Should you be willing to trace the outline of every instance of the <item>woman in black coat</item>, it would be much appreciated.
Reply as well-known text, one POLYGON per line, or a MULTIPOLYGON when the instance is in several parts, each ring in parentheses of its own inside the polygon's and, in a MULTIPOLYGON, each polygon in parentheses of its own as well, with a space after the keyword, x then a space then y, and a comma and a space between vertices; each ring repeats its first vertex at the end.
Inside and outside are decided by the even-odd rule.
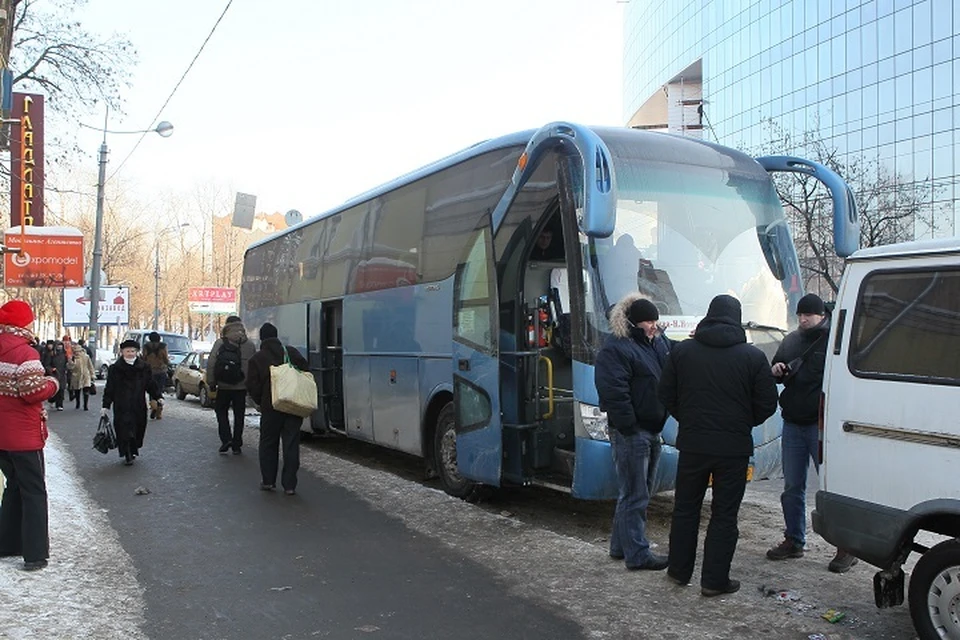
POLYGON ((124 465, 131 465, 142 447, 147 423, 147 408, 146 393, 153 400, 161 401, 162 393, 152 375, 151 369, 138 356, 139 344, 133 340, 127 340, 120 345, 121 357, 109 367, 103 395, 103 404, 102 415, 107 416, 112 406, 114 417, 113 422, 117 437, 119 454, 124 460, 124 465))

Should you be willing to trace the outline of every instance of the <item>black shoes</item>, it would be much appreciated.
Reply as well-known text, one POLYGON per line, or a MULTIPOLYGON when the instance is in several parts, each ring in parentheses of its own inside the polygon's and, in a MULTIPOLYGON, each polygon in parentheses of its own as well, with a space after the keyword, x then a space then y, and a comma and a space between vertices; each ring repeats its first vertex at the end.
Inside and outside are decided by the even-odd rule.
POLYGON ((666 573, 667 576, 670 581, 679 586, 688 586, 690 582, 689 579, 684 580, 679 578, 674 575, 668 570, 666 573))
POLYGON ((296 494, 295 490, 293 489, 285 489, 284 492, 284 494, 288 496, 292 496, 296 494))
POLYGON ((801 558, 804 554, 804 549, 802 545, 789 538, 785 538, 780 544, 770 549, 766 553, 766 557, 771 560, 782 560, 794 558, 801 558))
POLYGON ((233 454, 236 455, 241 455, 242 453, 242 451, 240 447, 234 447, 233 450, 233 454))
POLYGON ((740 588, 740 582, 737 580, 730 579, 725 587, 718 589, 713 589, 705 587, 701 587, 701 595, 705 597, 714 597, 737 592, 740 588))
POLYGON ((627 565, 627 570, 643 570, 658 571, 666 569, 668 565, 668 557, 651 554, 641 565, 627 565))
POLYGON ((231 448, 232 445, 229 443, 223 443, 220 447, 218 451, 221 455, 226 455, 231 448))
POLYGON ((25 571, 37 571, 45 568, 49 565, 47 560, 38 560, 36 561, 32 561, 24 562, 22 569, 25 571))
POLYGON ((271 484, 267 484, 261 483, 259 488, 263 491, 274 491, 275 489, 275 485, 271 484))

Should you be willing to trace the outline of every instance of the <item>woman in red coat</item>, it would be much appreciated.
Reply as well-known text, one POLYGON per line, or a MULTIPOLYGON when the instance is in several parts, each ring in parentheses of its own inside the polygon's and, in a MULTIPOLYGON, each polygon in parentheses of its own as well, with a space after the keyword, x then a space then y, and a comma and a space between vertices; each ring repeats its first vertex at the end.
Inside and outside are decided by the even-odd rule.
POLYGON ((57 393, 59 386, 55 378, 45 376, 37 352, 32 345, 34 338, 29 329, 35 317, 28 303, 14 299, 0 307, 0 417, 0 469, 7 480, 0 507, 0 556, 23 556, 25 570, 33 571, 46 567, 49 555, 48 506, 45 482, 43 449, 47 438, 46 415, 43 402, 57 393))

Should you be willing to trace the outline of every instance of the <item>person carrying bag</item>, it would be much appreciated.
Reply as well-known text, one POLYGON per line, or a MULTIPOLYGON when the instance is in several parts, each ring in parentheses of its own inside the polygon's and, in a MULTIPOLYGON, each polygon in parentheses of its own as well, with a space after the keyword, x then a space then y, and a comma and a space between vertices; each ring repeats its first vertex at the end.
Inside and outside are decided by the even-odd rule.
POLYGON ((295 495, 299 465, 299 452, 300 430, 303 418, 313 410, 308 411, 309 383, 313 383, 313 407, 316 408, 316 386, 308 372, 308 363, 298 350, 289 346, 284 346, 278 338, 277 328, 268 322, 259 329, 260 349, 249 362, 245 384, 248 392, 261 411, 259 451, 262 490, 271 491, 275 489, 278 471, 280 445, 282 440, 283 460, 281 483, 286 495, 295 495))

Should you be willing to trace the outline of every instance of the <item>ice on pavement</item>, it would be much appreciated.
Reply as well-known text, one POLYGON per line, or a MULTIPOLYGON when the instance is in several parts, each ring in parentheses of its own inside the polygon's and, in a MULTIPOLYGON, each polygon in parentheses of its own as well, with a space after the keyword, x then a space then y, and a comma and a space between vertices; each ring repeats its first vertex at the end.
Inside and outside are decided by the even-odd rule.
POLYGON ((137 582, 132 560, 122 547, 105 514, 92 499, 78 479, 73 460, 62 441, 52 433, 45 448, 46 474, 49 505, 51 554, 49 566, 42 571, 26 572, 21 570, 22 558, 2 558, 0 564, 0 638, 17 640, 31 638, 143 638, 144 604, 143 592, 137 582))

